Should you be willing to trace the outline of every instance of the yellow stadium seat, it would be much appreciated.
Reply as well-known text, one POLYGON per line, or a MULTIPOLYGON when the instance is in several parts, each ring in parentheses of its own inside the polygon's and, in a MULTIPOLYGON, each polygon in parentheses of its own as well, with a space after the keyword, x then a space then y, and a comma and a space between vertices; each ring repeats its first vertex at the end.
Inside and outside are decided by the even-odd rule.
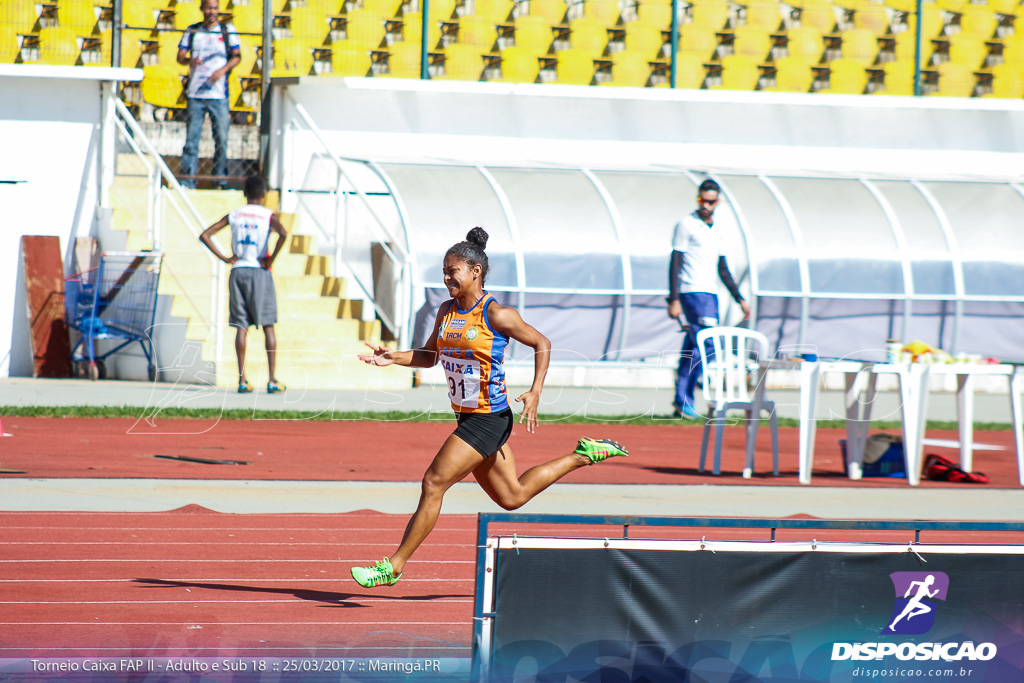
POLYGON ((697 53, 678 52, 676 56, 676 82, 675 87, 685 89, 700 89, 704 83, 706 72, 704 65, 706 61, 702 55, 697 53))
POLYGON ((977 36, 983 39, 989 39, 994 36, 999 23, 998 19, 993 11, 985 6, 975 5, 964 6, 960 19, 961 32, 977 36))
POLYGON ((151 32, 147 30, 126 29, 122 31, 121 41, 121 67, 132 68, 136 67, 141 58, 142 52, 142 40, 149 38, 151 32))
POLYGON ((988 0, 987 5, 990 10, 999 14, 1010 16, 1015 16, 1015 13, 1019 10, 1020 6, 1019 0, 988 0))
POLYGON ((781 92, 809 92, 814 79, 814 74, 812 68, 812 60, 802 56, 784 56, 775 61, 775 77, 776 85, 766 90, 781 92))
POLYGON ((357 9, 349 12, 345 17, 345 39, 349 42, 362 44, 369 48, 376 48, 385 40, 386 30, 384 19, 368 10, 357 9))
POLYGON ((599 22, 606 27, 610 27, 614 25, 619 21, 620 13, 618 2, 615 0, 583 0, 583 17, 593 19, 599 22))
POLYGON ((481 53, 474 45, 451 44, 444 49, 444 73, 443 80, 457 80, 476 81, 480 80, 484 65, 481 53))
POLYGON ((20 54, 20 40, 13 26, 0 24, 0 63, 5 64, 14 63, 20 54))
POLYGON ((456 0, 430 0, 429 15, 432 19, 446 21, 452 18, 456 4, 456 0))
POLYGON ((836 18, 835 11, 832 4, 826 0, 819 0, 805 6, 801 11, 799 16, 800 26, 816 28, 822 34, 832 33, 836 27, 836 18))
POLYGON ((68 28, 55 26, 40 28, 39 35, 39 62, 44 64, 57 65, 74 65, 80 56, 80 48, 74 31, 68 28))
POLYGON ((36 26, 39 19, 39 13, 34 0, 5 0, 0 7, 0 22, 14 29, 17 34, 28 34, 35 33, 36 26))
POLYGON ((750 0, 745 9, 745 13, 746 25, 759 27, 771 32, 775 32, 779 29, 782 22, 782 13, 780 3, 776 0, 750 0))
MULTIPOLYGON (((306 0, 306 6, 312 8, 322 13, 334 16, 341 14, 341 7, 346 4, 345 0, 306 0)), ((293 2, 292 9, 295 10, 295 5, 293 2)))
POLYGON ((422 44, 418 41, 404 41, 392 44, 389 49, 388 68, 388 75, 397 78, 417 79, 421 77, 422 44))
POLYGON ((626 51, 642 53, 654 58, 661 54, 664 43, 664 37, 661 30, 655 26, 649 25, 641 21, 634 21, 625 24, 625 37, 624 42, 626 51))
POLYGON ((556 53, 557 62, 556 69, 556 78, 555 82, 560 84, 587 85, 591 84, 595 70, 593 52, 589 49, 574 49, 570 48, 556 53))
POLYGON ((986 96, 998 98, 1021 99, 1024 95, 1024 64, 1003 63, 992 68, 992 92, 986 96))
POLYGON ((726 0, 694 0, 692 6, 692 22, 694 25, 701 26, 717 31, 722 29, 728 24, 730 13, 730 8, 726 0))
POLYGON ((886 62, 883 66, 884 76, 882 88, 877 90, 873 94, 908 96, 914 95, 914 62, 910 60, 897 60, 886 62))
POLYGON ((829 87, 819 92, 845 94, 862 94, 867 86, 868 76, 863 65, 858 61, 840 58, 833 60, 828 64, 829 72, 829 87))
POLYGON ((371 59, 369 51, 365 45, 348 41, 337 41, 331 45, 331 72, 327 75, 340 76, 356 76, 363 77, 370 73, 371 67, 371 59))
POLYGON ((869 31, 876 36, 884 35, 891 32, 891 20, 889 12, 885 6, 879 3, 873 2, 865 2, 858 7, 854 14, 853 20, 855 28, 869 31))
POLYGON ((936 3, 939 8, 950 12, 959 13, 969 2, 969 0, 936 0, 936 3))
POLYGON ((474 5, 474 15, 492 22, 493 23, 504 23, 508 21, 515 4, 512 0, 475 0, 474 5))
MULTIPOLYGON (((905 13, 916 12, 917 0, 885 0, 885 5, 897 12, 905 13)), ((934 0, 928 0, 926 1, 934 4, 934 0)))
MULTIPOLYGON (((915 59, 916 51, 916 34, 909 31, 905 31, 895 35, 895 56, 897 61, 907 60, 912 61, 915 59)), ((921 62, 924 66, 929 64, 934 50, 934 45, 931 39, 922 36, 921 48, 922 54, 921 62)))
POLYGON ((122 20, 125 25, 140 29, 151 29, 155 27, 157 19, 158 13, 151 0, 137 0, 137 2, 122 2, 122 20))
POLYGON ((188 73, 188 66, 177 63, 178 45, 181 38, 181 34, 174 32, 161 32, 158 36, 158 46, 157 50, 158 58, 158 63, 180 74, 188 73))
POLYGON ((951 62, 964 65, 972 69, 981 68, 987 57, 989 49, 985 41, 974 35, 961 33, 950 37, 949 56, 951 62))
POLYGON ((971 97, 975 88, 976 80, 974 69, 964 64, 952 62, 943 62, 938 67, 938 90, 935 94, 939 96, 958 97, 971 97))
POLYGON ((1002 56, 1005 63, 1013 63, 1024 64, 1024 32, 1012 34, 1004 40, 1003 45, 1002 56))
POLYGON ((94 7, 93 0, 62 0, 57 7, 57 17, 58 25, 73 30, 76 36, 84 37, 92 34, 97 22, 97 17, 94 7))
POLYGON ((504 82, 523 83, 532 83, 536 81, 539 70, 539 63, 537 54, 534 50, 516 45, 506 48, 501 53, 501 60, 500 64, 501 74, 500 80, 504 82))
POLYGON ((141 87, 143 100, 156 107, 167 108, 182 108, 186 105, 183 96, 183 84, 180 74, 176 71, 159 64, 143 67, 144 76, 141 87))
POLYGON ((600 56, 606 48, 608 40, 608 31, 601 23, 593 19, 584 17, 570 21, 570 36, 569 40, 571 48, 591 51, 594 57, 600 56))
POLYGON ((257 72, 257 61, 262 49, 262 38, 253 36, 240 36, 240 63, 233 71, 243 77, 257 72))
POLYGON ((637 9, 637 20, 652 25, 657 26, 667 31, 670 28, 672 19, 672 7, 670 3, 665 3, 661 0, 638 0, 637 9))
POLYGON ((705 61, 712 60, 719 42, 716 32, 712 29, 691 24, 681 26, 678 44, 680 52, 700 53, 705 61))
POLYGON ((734 31, 734 38, 733 45, 735 54, 741 54, 750 56, 759 62, 764 61, 772 47, 772 39, 768 31, 762 27, 747 25, 737 27, 734 31))
POLYGON ((490 51, 496 41, 497 33, 494 23, 488 19, 471 15, 459 17, 457 42, 461 44, 478 46, 481 51, 490 51))
POLYGON ((370 12, 381 17, 392 17, 396 16, 399 9, 403 4, 403 0, 362 0, 358 9, 370 12))
POLYGON ((112 29, 105 29, 97 36, 92 36, 83 40, 82 55, 81 59, 84 65, 89 66, 100 66, 107 67, 111 66, 112 58, 112 29))
POLYGON ((864 29, 851 29, 841 33, 841 50, 843 58, 855 60, 866 66, 873 64, 877 59, 879 48, 877 37, 872 33, 864 29))
MULTIPOLYGON (((419 12, 411 12, 403 15, 402 42, 410 43, 414 42, 419 44, 422 34, 422 14, 419 12)), ((428 18, 428 49, 432 49, 437 45, 441 38, 441 30, 438 19, 428 18)))
POLYGON ((294 38, 283 38, 273 42, 272 76, 304 76, 309 74, 313 65, 313 56, 308 42, 294 38))
POLYGON ((637 87, 645 87, 650 77, 651 67, 647 53, 622 50, 613 55, 611 84, 616 86, 637 87))
MULTIPOLYGON (((944 30, 945 22, 943 15, 936 5, 932 4, 924 4, 922 7, 922 38, 929 39, 936 37, 944 30)), ((917 26, 917 14, 910 14, 907 18, 908 33, 916 34, 917 26)))
POLYGON ((529 15, 542 17, 547 21, 549 25, 557 25, 563 23, 567 9, 567 3, 563 0, 529 0, 529 15))
POLYGON ((552 28, 542 16, 527 15, 516 18, 514 25, 514 41, 516 47, 532 50, 536 54, 547 53, 553 41, 552 28))
POLYGON ((262 33, 263 23, 262 8, 255 4, 236 6, 233 10, 232 22, 237 30, 242 33, 262 33))
POLYGON ((738 54, 732 54, 722 58, 721 62, 722 66, 721 83, 717 89, 734 90, 755 90, 760 76, 760 71, 758 67, 758 61, 748 55, 738 54))
POLYGON ((303 39, 310 43, 318 46, 323 45, 329 31, 330 25, 327 15, 309 7, 294 7, 290 16, 290 23, 291 37, 303 39))
POLYGON ((786 47, 788 56, 800 56, 808 58, 815 64, 820 61, 824 48, 823 36, 817 29, 808 26, 792 27, 786 34, 786 47))
POLYGON ((175 28, 179 30, 187 29, 191 25, 205 20, 197 2, 191 4, 175 4, 174 24, 175 28))

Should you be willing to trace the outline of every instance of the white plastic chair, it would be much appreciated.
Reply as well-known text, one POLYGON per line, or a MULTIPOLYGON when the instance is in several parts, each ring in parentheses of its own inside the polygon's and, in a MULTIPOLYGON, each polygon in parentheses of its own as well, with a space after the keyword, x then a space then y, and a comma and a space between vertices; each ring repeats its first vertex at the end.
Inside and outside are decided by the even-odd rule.
MULTIPOLYGON (((712 327, 701 330, 697 336, 697 346, 700 352, 704 375, 703 394, 708 407, 701 448, 699 471, 703 473, 710 432, 713 425, 716 431, 713 474, 719 476, 723 433, 727 411, 734 409, 744 409, 748 420, 761 418, 752 415, 753 395, 748 386, 748 378, 752 371, 757 377, 758 361, 768 359, 768 341, 765 335, 756 331, 734 327, 712 327), (709 360, 705 341, 711 338, 715 356, 709 360)), ((762 400, 762 409, 769 411, 773 453, 773 475, 778 477, 778 436, 777 419, 774 401, 762 400)), ((744 479, 752 477, 753 459, 748 429, 748 460, 743 472, 744 479)))

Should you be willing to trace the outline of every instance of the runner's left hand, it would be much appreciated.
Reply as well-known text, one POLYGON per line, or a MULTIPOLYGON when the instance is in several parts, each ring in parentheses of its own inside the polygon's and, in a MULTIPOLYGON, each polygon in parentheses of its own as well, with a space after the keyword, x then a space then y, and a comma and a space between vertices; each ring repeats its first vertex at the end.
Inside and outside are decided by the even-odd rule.
POLYGON ((520 417, 519 424, 526 424, 526 428, 529 433, 535 433, 537 425, 537 409, 539 402, 539 393, 530 390, 517 397, 515 401, 523 403, 523 410, 520 417))

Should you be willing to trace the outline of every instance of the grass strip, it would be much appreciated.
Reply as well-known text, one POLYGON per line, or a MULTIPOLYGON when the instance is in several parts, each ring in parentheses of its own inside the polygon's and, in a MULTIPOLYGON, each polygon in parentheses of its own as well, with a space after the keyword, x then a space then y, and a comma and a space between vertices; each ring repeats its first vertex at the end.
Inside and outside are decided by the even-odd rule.
MULTIPOLYGON (((1 417, 159 419, 227 420, 328 421, 347 421, 358 420, 388 422, 443 422, 453 420, 450 412, 406 412, 398 411, 376 412, 354 411, 304 411, 166 407, 155 413, 152 409, 138 406, 4 406, 0 411, 1 417)), ((620 415, 616 416, 564 415, 541 414, 540 423, 556 424, 625 424, 672 427, 685 426, 701 426, 703 421, 672 419, 668 413, 662 415, 620 415)), ((975 423, 975 429, 983 431, 1010 431, 1012 426, 1006 423, 980 423, 975 423)), ((899 430, 903 425, 898 421, 873 421, 870 428, 878 430, 899 430)), ((955 421, 929 421, 926 428, 940 430, 955 430, 959 427, 955 421)), ((830 419, 817 421, 818 428, 846 428, 845 420, 830 419)), ((784 427, 799 427, 799 421, 791 418, 778 418, 778 425, 784 427)), ((762 424, 767 425, 767 420, 762 418, 762 424)))

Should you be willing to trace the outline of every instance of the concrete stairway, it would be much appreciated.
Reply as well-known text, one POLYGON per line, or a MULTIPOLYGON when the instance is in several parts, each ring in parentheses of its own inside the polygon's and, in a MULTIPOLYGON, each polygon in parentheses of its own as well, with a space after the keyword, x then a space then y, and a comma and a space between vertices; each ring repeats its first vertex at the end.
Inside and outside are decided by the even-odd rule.
MULTIPOLYGON (((289 233, 288 243, 275 262, 273 270, 278 299, 277 348, 277 377, 293 393, 308 389, 397 389, 409 387, 413 377, 407 368, 370 368, 355 357, 366 349, 365 342, 380 343, 381 329, 379 320, 364 321, 363 301, 346 298, 347 281, 331 275, 331 258, 317 253, 313 237, 302 233, 293 214, 280 215, 289 233)), ((173 208, 166 206, 161 209, 165 224, 163 249, 165 254, 159 289, 161 296, 154 335, 161 380, 235 387, 238 380, 234 329, 227 325, 226 266, 224 283, 221 340, 218 350, 216 329, 210 321, 211 299, 215 296, 213 259, 173 208)), ((136 251, 152 248, 152 239, 147 233, 147 178, 119 174, 111 191, 112 216, 102 248, 136 251)), ((246 201, 239 191, 189 190, 189 198, 209 225, 246 201)), ((265 391, 268 373, 263 331, 249 328, 246 358, 246 376, 257 392, 265 391)), ((111 376, 142 379, 129 363, 119 362, 112 367, 111 376)), ((216 236, 223 253, 231 253, 227 228, 216 236)), ((275 193, 268 197, 268 206, 276 207, 275 193)))

